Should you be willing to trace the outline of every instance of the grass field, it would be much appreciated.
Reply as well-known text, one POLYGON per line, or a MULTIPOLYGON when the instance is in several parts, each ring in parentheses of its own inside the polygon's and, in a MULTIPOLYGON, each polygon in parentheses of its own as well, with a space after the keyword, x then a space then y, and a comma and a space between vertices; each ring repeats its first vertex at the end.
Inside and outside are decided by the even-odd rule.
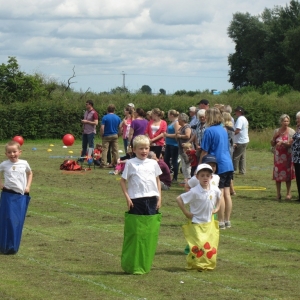
MULTIPOLYGON (((124 215, 126 204, 119 185, 119 177, 110 175, 107 169, 99 169, 67 175, 58 169, 64 158, 50 158, 50 156, 68 156, 71 149, 76 156, 80 153, 81 146, 80 141, 76 141, 75 145, 67 149, 62 149, 62 142, 57 140, 35 141, 24 141, 22 158, 28 160, 34 172, 34 177, 31 193, 32 198, 27 213, 20 250, 16 255, 0 255, 0 299, 75 299, 197 299, 298 299, 300 292, 299 282, 300 278, 300 248, 299 237, 300 205, 293 201, 276 201, 275 183, 271 180, 273 160, 272 153, 265 151, 247 150, 247 175, 235 177, 235 183, 237 194, 233 199, 232 228, 220 232, 217 266, 214 271, 200 272, 185 270, 184 239, 181 226, 187 221, 177 206, 175 199, 184 189, 179 186, 174 186, 168 191, 163 192, 162 220, 157 251, 151 272, 145 275, 125 275, 121 268, 120 259, 122 246, 124 215), (241 190, 242 186, 262 187, 266 190, 241 190)), ((296 185, 294 181, 291 188, 296 199, 296 185)), ((5 159, 3 150, 0 159, 5 159)), ((4 141, 0 147, 4 150, 4 141)))

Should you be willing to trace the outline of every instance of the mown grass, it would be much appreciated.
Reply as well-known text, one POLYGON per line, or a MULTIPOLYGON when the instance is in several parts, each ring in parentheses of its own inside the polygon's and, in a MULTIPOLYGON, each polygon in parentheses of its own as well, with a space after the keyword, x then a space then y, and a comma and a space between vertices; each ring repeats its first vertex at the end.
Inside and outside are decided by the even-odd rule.
MULTIPOLYGON (((217 264, 216 270, 208 272, 185 272, 184 238, 181 227, 185 222, 185 218, 176 205, 175 199, 184 189, 179 186, 174 186, 168 191, 163 192, 162 220, 157 251, 151 272, 141 276, 124 274, 120 265, 120 258, 122 246, 124 215, 126 204, 119 185, 119 177, 108 175, 108 170, 99 168, 76 174, 65 174, 58 169, 64 158, 50 158, 50 156, 68 156, 71 149, 75 155, 80 154, 80 140, 68 149, 63 149, 61 141, 53 140, 35 142, 25 141, 22 158, 28 160, 34 172, 34 179, 31 192, 32 197, 26 218, 20 250, 16 255, 10 256, 0 255, 0 299, 166 299, 190 299, 194 298, 215 299, 298 299, 300 291, 298 283, 300 276, 299 264, 300 256, 300 247, 298 239, 299 223, 299 206, 295 201, 287 202, 277 202, 274 182, 271 180, 273 159, 272 154, 264 150, 252 150, 251 144, 247 154, 247 175, 235 177, 235 183, 237 194, 233 199, 232 228, 221 232, 217 264), (267 190, 242 190, 238 188, 244 186, 263 187, 267 190), (50 142, 56 146, 50 147, 50 142), (52 152, 46 151, 52 147, 52 152)), ((296 186, 293 181, 292 190, 296 195, 296 186)), ((0 148, 4 149, 4 143, 0 143, 0 148)), ((4 153, 0 159, 5 159, 4 153)))

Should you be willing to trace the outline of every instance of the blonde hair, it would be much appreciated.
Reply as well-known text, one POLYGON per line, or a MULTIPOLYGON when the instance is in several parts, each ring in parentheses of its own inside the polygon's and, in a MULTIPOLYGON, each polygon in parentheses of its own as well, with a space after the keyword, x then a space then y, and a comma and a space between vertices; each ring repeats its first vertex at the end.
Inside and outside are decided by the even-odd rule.
POLYGON ((162 111, 158 108, 153 108, 155 109, 152 109, 151 113, 154 114, 156 114, 158 117, 163 118, 164 116, 164 111, 162 111))
POLYGON ((169 114, 175 117, 178 117, 179 113, 179 112, 173 109, 171 110, 169 110, 168 113, 169 114))
POLYGON ((223 104, 215 104, 214 107, 220 110, 221 114, 223 112, 225 107, 224 106, 223 104))
POLYGON ((223 121, 222 115, 219 109, 214 107, 212 108, 208 108, 210 109, 206 110, 206 124, 209 128, 209 126, 221 124, 223 121))
POLYGON ((20 144, 17 142, 13 140, 11 141, 10 141, 5 145, 5 149, 7 152, 7 148, 12 146, 16 146, 19 151, 21 148, 20 144))
POLYGON ((228 126, 233 127, 232 119, 230 113, 226 112, 224 112, 222 113, 224 126, 228 126))
POLYGON ((182 146, 184 150, 191 149, 192 148, 192 144, 188 142, 186 144, 185 142, 182 146))
POLYGON ((135 149, 139 146, 144 145, 150 146, 150 142, 149 138, 145 135, 140 135, 136 136, 133 140, 133 149, 135 149))

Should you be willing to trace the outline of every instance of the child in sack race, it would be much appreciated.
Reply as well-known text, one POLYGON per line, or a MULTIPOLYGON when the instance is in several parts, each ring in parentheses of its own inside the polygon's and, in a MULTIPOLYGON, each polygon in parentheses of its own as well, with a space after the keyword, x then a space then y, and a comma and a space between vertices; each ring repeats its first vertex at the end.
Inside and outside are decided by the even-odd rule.
POLYGON ((150 141, 148 137, 144 135, 138 135, 133 141, 133 152, 135 153, 136 157, 127 161, 123 172, 120 184, 124 195, 126 199, 129 212, 133 214, 148 215, 156 214, 161 205, 161 188, 159 176, 162 172, 157 162, 147 158, 150 150, 150 141), (128 190, 126 187, 126 180, 128 185, 128 190))
POLYGON ((20 148, 20 144, 14 141, 11 141, 6 144, 5 149, 5 154, 9 160, 3 161, 0 165, 0 172, 3 172, 4 176, 4 185, 0 177, 0 187, 3 191, 20 194, 22 195, 27 194, 29 195, 30 188, 32 181, 33 174, 29 165, 26 160, 20 160, 19 157, 23 151, 20 148))
POLYGON ((22 152, 20 148, 20 144, 14 141, 9 141, 5 147, 5 155, 9 158, 0 164, 0 171, 4 176, 4 184, 0 176, 0 187, 2 190, 0 201, 0 252, 7 254, 14 254, 18 252, 22 235, 22 231, 30 198, 29 194, 33 176, 31 169, 27 161, 19 159, 22 152))
POLYGON ((213 269, 216 263, 216 257, 219 235, 218 222, 213 220, 213 214, 219 210, 220 206, 221 191, 215 186, 211 184, 213 170, 211 166, 207 164, 200 164, 196 170, 196 176, 199 181, 198 185, 192 188, 188 192, 184 193, 177 197, 177 202, 179 207, 187 218, 190 220, 190 224, 183 226, 186 240, 189 244, 190 252, 187 257, 188 264, 187 269, 196 269, 198 270, 213 269), (201 230, 197 230, 198 225, 204 226, 201 230), (189 204, 190 210, 186 208, 185 204, 189 204))
POLYGON ((162 172, 158 164, 155 160, 147 158, 150 148, 150 141, 148 137, 144 135, 137 135, 133 141, 133 151, 137 156, 127 161, 121 179, 121 187, 127 203, 128 210, 125 214, 124 235, 121 259, 121 267, 126 273, 133 274, 144 274, 150 271, 155 254, 158 241, 158 237, 161 219, 161 215, 158 210, 161 206, 161 188, 159 176, 162 172), (126 189, 126 182, 128 186, 126 189))

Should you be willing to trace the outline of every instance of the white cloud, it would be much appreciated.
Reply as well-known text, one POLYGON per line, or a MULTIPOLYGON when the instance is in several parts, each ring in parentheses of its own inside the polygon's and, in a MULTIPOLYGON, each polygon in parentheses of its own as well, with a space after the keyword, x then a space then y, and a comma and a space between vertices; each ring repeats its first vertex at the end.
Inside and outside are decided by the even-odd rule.
POLYGON ((22 70, 28 73, 37 71, 49 76, 55 76, 59 80, 65 80, 71 75, 74 65, 77 77, 75 88, 84 90, 88 87, 95 91, 108 90, 123 83, 121 72, 125 70, 128 86, 133 89, 137 89, 144 84, 149 84, 154 91, 163 88, 173 92, 179 89, 190 90, 212 88, 227 89, 231 87, 227 80, 228 71, 227 56, 234 51, 234 45, 227 35, 227 29, 234 13, 239 12, 248 12, 253 15, 261 13, 265 7, 272 8, 276 5, 285 6, 287 2, 276 0, 247 1, 235 0, 229 2, 218 0, 205 1, 201 0, 90 0, 83 1, 75 0, 30 0, 25 1, 17 0, 6 1, 0 0, 0 63, 6 63, 9 56, 16 56, 22 70))

